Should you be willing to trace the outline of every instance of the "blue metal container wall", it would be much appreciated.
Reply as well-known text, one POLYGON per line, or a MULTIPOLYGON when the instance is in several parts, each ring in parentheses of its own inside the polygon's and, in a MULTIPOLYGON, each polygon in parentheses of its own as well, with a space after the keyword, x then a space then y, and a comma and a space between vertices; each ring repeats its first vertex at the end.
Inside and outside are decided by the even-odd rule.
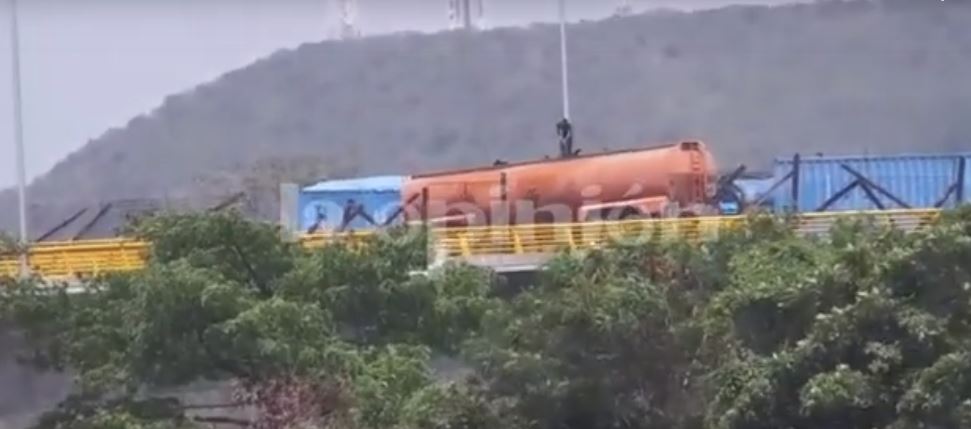
POLYGON ((971 171, 968 170, 971 169, 971 155, 966 155, 968 156, 964 156, 965 161, 964 182, 963 189, 964 195, 963 194, 964 201, 958 205, 966 205, 971 203, 971 183, 971 171))
MULTIPOLYGON (((831 197, 854 181, 855 177, 842 168, 841 164, 847 165, 915 208, 931 208, 944 197, 950 187, 957 180, 959 160, 963 157, 966 161, 965 182, 965 201, 968 200, 971 182, 971 154, 911 155, 869 157, 864 156, 846 157, 808 157, 800 161, 799 198, 797 209, 802 212, 815 211, 831 197)), ((865 210, 879 209, 860 188, 856 188, 829 207, 828 211, 865 210)), ((774 206, 777 212, 793 208, 790 184, 786 183, 774 192, 774 206)), ((774 174, 777 179, 783 177, 792 170, 793 159, 781 159, 776 161, 774 174)), ((900 208, 896 203, 875 191, 878 198, 887 209, 900 208)), ((944 208, 955 207, 955 197, 953 193, 944 208)))
MULTIPOLYGON (((745 179, 737 179, 734 183, 743 193, 743 198, 746 203, 750 203, 754 202, 763 196, 767 192, 776 181, 774 177, 773 178, 745 179)), ((770 198, 766 200, 772 200, 770 198)))
MULTIPOLYGON (((344 217, 344 208, 347 201, 351 199, 364 206, 364 211, 380 225, 400 207, 400 192, 387 191, 379 192, 355 191, 332 191, 330 192, 308 192, 300 194, 300 227, 302 231, 307 231, 321 220, 318 229, 327 230, 334 230, 340 227, 344 217)), ((365 230, 377 228, 361 216, 357 216, 349 224, 347 229, 356 230, 365 230)), ((401 222, 397 221, 391 224, 401 222)))
MULTIPOLYGON (((396 212, 401 205, 401 181, 391 176, 378 178, 323 182, 303 189, 299 195, 300 224, 301 231, 307 231, 319 222, 318 230, 334 230, 340 227, 344 217, 344 210, 349 199, 363 206, 366 213, 374 219, 379 225, 396 212)), ((369 230, 377 227, 358 215, 347 226, 346 230, 369 230)), ((392 225, 401 224, 400 216, 390 224, 392 225)))

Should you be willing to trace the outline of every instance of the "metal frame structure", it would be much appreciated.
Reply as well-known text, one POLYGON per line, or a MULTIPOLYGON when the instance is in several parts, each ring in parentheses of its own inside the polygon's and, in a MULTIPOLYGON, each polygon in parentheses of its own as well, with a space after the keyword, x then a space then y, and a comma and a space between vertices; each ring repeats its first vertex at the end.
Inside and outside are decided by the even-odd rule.
POLYGON ((881 210, 886 210, 885 206, 876 195, 874 191, 888 198, 902 208, 909 209, 912 207, 900 198, 869 179, 862 174, 843 163, 839 165, 856 179, 855 180, 833 195, 822 204, 816 211, 821 212, 827 211, 831 206, 837 202, 854 189, 858 187, 863 190, 870 201, 881 210))
POLYGON ((965 203, 965 180, 967 173, 966 167, 967 158, 961 155, 957 160, 957 172, 955 181, 947 190, 940 200, 935 205, 936 208, 940 208, 944 206, 953 194, 955 198, 955 203, 959 205, 965 203))
POLYGON ((793 166, 792 170, 774 183, 762 196, 752 203, 753 206, 758 206, 765 202, 775 191, 788 182, 790 182, 791 188, 791 194, 792 199, 795 203, 794 211, 798 211, 799 182, 801 155, 795 154, 793 160, 793 166))
MULTIPOLYGON (((839 163, 840 167, 855 179, 832 195, 822 204, 811 212, 825 212, 855 189, 861 189, 868 199, 880 210, 886 210, 888 205, 879 197, 882 196, 900 208, 905 209, 911 209, 913 205, 845 163, 839 163)), ((786 174, 780 178, 751 205, 756 206, 761 205, 786 183, 790 184, 790 192, 789 196, 793 204, 789 209, 790 212, 801 212, 799 205, 802 163, 801 155, 795 154, 792 161, 792 169, 786 174)), ((957 155, 953 157, 956 164, 956 173, 953 181, 947 188, 944 194, 936 202, 932 207, 938 209, 943 208, 952 198, 957 206, 966 203, 965 185, 967 174, 967 156, 957 155)), ((733 183, 740 173, 737 171, 726 179, 728 183, 733 183)))

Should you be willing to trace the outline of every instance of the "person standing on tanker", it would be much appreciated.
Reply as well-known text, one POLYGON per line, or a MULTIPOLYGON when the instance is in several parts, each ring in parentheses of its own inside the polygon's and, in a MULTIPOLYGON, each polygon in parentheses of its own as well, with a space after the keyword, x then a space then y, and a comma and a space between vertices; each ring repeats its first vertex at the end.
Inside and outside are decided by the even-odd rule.
POLYGON ((560 151, 561 157, 569 157, 573 155, 573 139, 572 126, 567 118, 563 118, 557 125, 557 132, 560 138, 560 151))

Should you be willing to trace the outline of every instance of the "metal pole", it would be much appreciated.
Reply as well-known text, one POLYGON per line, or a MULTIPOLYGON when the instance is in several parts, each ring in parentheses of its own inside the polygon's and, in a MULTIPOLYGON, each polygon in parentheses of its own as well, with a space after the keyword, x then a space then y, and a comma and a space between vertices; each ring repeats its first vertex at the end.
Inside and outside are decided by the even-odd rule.
POLYGON ((29 267, 27 259, 28 229, 28 224, 26 204, 26 177, 25 154, 23 138, 22 107, 19 30, 17 0, 11 0, 10 20, 12 52, 12 76, 14 140, 16 151, 17 172, 18 178, 19 232, 20 244, 22 248, 20 259, 21 276, 29 275, 29 267))
POLYGON ((562 85, 563 97, 563 115, 564 119, 570 120, 570 109, 568 63, 567 44, 566 21, 566 0, 559 0, 560 30, 561 52, 562 85))
POLYGON ((801 212, 800 190, 801 170, 801 157, 798 153, 794 155, 791 182, 791 197, 793 201, 794 209, 794 213, 798 213, 801 212))
POLYGON ((956 185, 956 207, 963 205, 965 198, 965 189, 964 185, 967 181, 966 176, 967 172, 966 170, 967 166, 966 165, 967 157, 961 156, 958 162, 958 179, 956 185))

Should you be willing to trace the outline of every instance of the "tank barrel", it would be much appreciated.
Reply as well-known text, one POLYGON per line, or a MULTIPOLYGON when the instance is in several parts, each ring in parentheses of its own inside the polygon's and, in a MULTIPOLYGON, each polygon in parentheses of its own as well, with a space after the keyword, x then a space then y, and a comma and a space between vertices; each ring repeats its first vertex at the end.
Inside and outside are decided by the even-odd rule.
MULTIPOLYGON (((419 213, 418 206, 405 210, 406 214, 456 226, 466 223, 488 223, 500 219, 515 224, 583 221, 592 218, 619 216, 664 216, 670 207, 680 215, 686 213, 702 214, 710 205, 710 188, 716 174, 713 155, 701 143, 682 144, 582 156, 571 155, 567 158, 508 163, 410 177, 405 183, 402 197, 416 195, 426 188, 432 202, 431 213, 419 213)), ((569 142, 564 142, 564 156, 568 153, 569 142)))

